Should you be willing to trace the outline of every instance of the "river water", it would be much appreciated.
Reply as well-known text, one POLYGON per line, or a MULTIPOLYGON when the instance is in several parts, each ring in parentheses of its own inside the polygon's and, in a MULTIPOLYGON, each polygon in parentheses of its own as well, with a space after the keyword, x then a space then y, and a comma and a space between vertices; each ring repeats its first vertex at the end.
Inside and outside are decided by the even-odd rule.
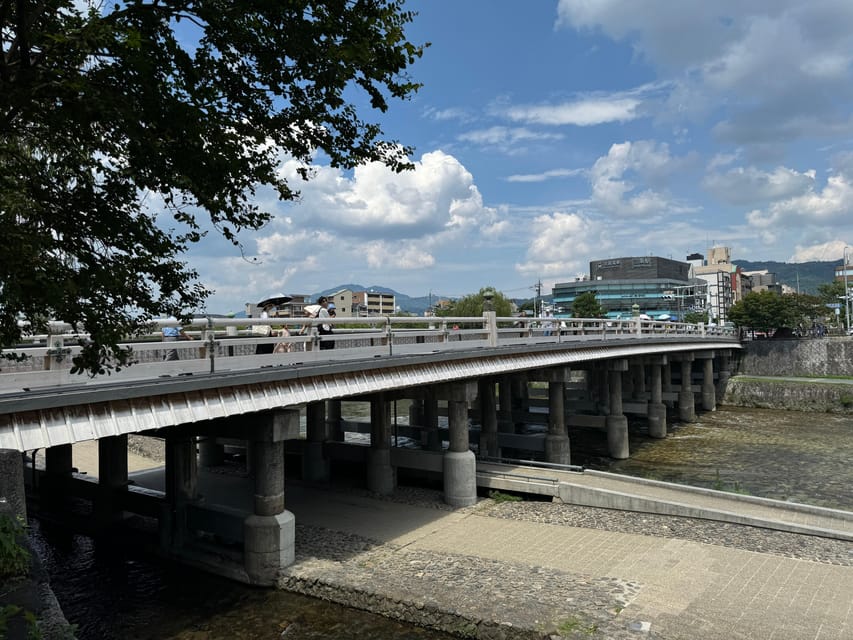
MULTIPOLYGON (((256 640, 334 638, 345 640, 358 638, 440 640, 447 636, 290 593, 255 589, 156 559, 109 542, 59 530, 33 519, 30 537, 41 555, 58 599, 69 621, 78 626, 77 636, 80 640, 157 639, 191 640, 248 639, 256 640)), ((849 510, 853 509, 853 416, 731 408, 701 414, 695 424, 670 424, 670 434, 665 440, 648 439, 639 422, 631 427, 631 459, 616 462, 606 458, 606 440, 601 432, 583 431, 572 435, 572 462, 609 471, 849 510)), ((399 422, 405 422, 404 407, 398 407, 399 422)))

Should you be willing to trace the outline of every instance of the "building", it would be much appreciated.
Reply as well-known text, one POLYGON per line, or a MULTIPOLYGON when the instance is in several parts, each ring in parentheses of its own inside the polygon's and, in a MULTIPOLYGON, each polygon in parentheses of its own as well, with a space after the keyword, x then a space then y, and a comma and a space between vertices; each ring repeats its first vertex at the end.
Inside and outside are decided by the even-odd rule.
MULTIPOLYGON (((305 294, 293 294, 290 301, 278 307, 272 312, 271 317, 288 318, 301 318, 304 314, 304 306, 306 305, 308 296, 305 294)), ((250 318, 255 317, 260 317, 263 310, 254 303, 245 303, 245 309, 246 317, 250 318)))
POLYGON ((776 274, 765 270, 755 271, 745 271, 741 272, 744 278, 743 287, 743 296, 750 292, 755 292, 772 291, 781 294, 783 293, 783 285, 777 281, 776 274))
POLYGON ((343 289, 327 296, 335 305, 337 317, 360 317, 393 315, 396 311, 396 302, 394 294, 370 290, 355 292, 349 289, 343 289))
POLYGON ((741 300, 745 294, 749 292, 751 287, 751 281, 744 277, 742 270, 737 266, 731 263, 729 247, 714 246, 708 250, 708 259, 700 265, 692 265, 693 276, 706 282, 708 291, 707 302, 709 317, 711 321, 721 324, 728 321, 728 312, 732 305, 741 300))
POLYGON ((583 293, 594 292, 607 317, 614 318, 631 318, 636 304, 640 313, 652 318, 681 319, 686 312, 696 308, 696 290, 703 284, 692 282, 690 276, 691 264, 655 256, 637 256, 590 261, 590 278, 577 278, 574 282, 556 283, 552 291, 554 315, 560 317, 570 317, 572 305, 577 296, 583 293))

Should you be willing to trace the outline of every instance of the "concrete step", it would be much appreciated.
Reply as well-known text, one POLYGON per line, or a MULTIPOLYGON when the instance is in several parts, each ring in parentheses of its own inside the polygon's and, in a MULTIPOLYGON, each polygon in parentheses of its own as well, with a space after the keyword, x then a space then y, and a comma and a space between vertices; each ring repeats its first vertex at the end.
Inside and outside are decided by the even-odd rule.
POLYGON ((478 462, 478 485, 500 489, 527 492, 539 495, 551 495, 569 504, 708 519, 831 538, 853 541, 853 512, 756 497, 590 470, 570 471, 547 467, 478 462))

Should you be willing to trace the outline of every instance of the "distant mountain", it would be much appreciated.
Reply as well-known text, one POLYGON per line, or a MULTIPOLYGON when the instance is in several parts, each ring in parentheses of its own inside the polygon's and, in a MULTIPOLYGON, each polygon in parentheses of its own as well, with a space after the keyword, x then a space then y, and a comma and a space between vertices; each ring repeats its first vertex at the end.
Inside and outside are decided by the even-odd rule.
POLYGON ((776 274, 777 281, 788 286, 801 293, 816 294, 818 285, 831 282, 834 278, 834 268, 839 265, 841 261, 816 261, 800 263, 790 263, 770 261, 755 261, 733 260, 732 263, 740 267, 745 271, 757 271, 765 269, 772 273, 776 274))

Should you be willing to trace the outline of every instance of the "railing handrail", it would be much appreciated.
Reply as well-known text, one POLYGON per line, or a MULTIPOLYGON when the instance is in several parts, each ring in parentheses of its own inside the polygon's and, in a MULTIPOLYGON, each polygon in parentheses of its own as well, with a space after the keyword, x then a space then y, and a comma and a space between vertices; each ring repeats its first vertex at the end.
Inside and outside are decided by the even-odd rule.
MULTIPOLYGON (((493 312, 479 317, 413 317, 373 316, 366 318, 196 318, 187 324, 171 319, 158 319, 151 323, 152 331, 122 343, 140 356, 131 369, 138 368, 133 377, 147 373, 151 377, 189 373, 213 372, 219 369, 248 369, 275 364, 293 364, 389 355, 402 352, 410 354, 474 347, 497 347, 531 343, 542 344, 594 340, 632 339, 636 337, 687 336, 698 340, 718 337, 733 338, 734 329, 665 321, 625 319, 532 317, 496 317, 493 312), (260 325, 289 328, 306 326, 306 331, 283 336, 258 334, 253 328, 260 325), (166 341, 160 331, 166 326, 183 326, 193 341, 166 341), (283 344, 281 354, 256 353, 259 345, 274 345, 283 344), (179 360, 164 362, 157 358, 173 348, 180 353, 179 360), (320 334, 320 324, 333 325, 333 334, 320 334), (324 351, 332 340, 337 351, 324 351)), ((78 383, 88 381, 86 377, 69 375, 71 360, 88 336, 63 323, 51 323, 50 329, 57 332, 32 337, 38 344, 21 345, 12 351, 42 360, 28 367, 0 361, 0 389, 78 383)))

